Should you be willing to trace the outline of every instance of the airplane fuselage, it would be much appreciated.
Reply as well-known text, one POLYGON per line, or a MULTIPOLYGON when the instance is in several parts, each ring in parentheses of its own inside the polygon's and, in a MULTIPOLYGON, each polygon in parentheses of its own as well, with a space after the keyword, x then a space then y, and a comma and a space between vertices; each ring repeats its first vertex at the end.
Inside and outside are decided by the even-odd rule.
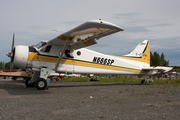
MULTIPOLYGON (((142 58, 132 58, 116 56, 107 55, 90 50, 83 48, 82 49, 76 50, 72 52, 72 54, 74 58, 68 58, 65 54, 63 58, 61 61, 57 72, 62 73, 72 73, 87 74, 91 73, 92 74, 147 74, 147 72, 146 71, 142 71, 142 67, 148 67, 149 65, 150 64, 141 61, 142 58)), ((38 52, 31 52, 31 50, 28 54, 27 66, 26 64, 26 66, 28 70, 37 71, 41 69, 38 69, 42 67, 46 67, 49 69, 54 69, 54 67, 58 59, 58 57, 45 55, 41 54, 38 54, 38 52)))

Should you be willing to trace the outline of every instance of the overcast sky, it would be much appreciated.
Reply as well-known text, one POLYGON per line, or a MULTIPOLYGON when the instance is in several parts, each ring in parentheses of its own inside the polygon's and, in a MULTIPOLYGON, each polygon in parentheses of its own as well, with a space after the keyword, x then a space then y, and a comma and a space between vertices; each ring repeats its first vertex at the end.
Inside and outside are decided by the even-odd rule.
POLYGON ((165 55, 165 59, 170 61, 170 65, 176 65, 180 66, 180 6, 180 0, 112 0, 70 0, 0 0, 0 46, 0 61, 8 62, 10 59, 5 54, 11 50, 12 36, 15 31, 15 45, 31 45, 36 44, 42 40, 50 40, 62 33, 52 31, 52 29, 56 29, 60 31, 67 31, 89 20, 94 20, 101 19, 115 24, 123 28, 126 31, 116 33, 98 40, 98 44, 92 46, 87 48, 106 54, 115 55, 124 55, 132 51, 137 45, 139 43, 146 39, 150 41, 150 48, 152 52, 157 52, 161 55, 162 51, 165 55))

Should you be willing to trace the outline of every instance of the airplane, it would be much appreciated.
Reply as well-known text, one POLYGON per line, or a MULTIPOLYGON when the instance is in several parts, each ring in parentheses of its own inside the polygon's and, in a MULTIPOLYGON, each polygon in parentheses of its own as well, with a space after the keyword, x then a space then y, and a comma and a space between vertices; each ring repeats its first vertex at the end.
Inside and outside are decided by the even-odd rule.
POLYGON ((112 23, 104 21, 100 20, 91 20, 84 23, 75 28, 68 31, 48 41, 42 41, 37 44, 33 46, 29 46, 19 45, 14 48, 14 41, 15 33, 13 36, 11 52, 7 53, 6 55, 11 58, 11 64, 15 65, 15 66, 25 70, 33 72, 32 77, 25 80, 25 85, 28 87, 32 87, 36 86, 37 90, 42 90, 46 89, 47 85, 47 81, 46 80, 48 76, 52 73, 61 73, 68 74, 66 73, 75 74, 115 74, 144 75, 150 75, 154 74, 158 72, 158 70, 163 70, 167 71, 173 68, 168 67, 150 67, 150 50, 149 41, 145 40, 136 47, 133 51, 128 54, 123 56, 119 56, 107 55, 84 48, 85 47, 90 46, 96 44, 99 39, 106 36, 121 31, 125 30, 116 25, 112 23))

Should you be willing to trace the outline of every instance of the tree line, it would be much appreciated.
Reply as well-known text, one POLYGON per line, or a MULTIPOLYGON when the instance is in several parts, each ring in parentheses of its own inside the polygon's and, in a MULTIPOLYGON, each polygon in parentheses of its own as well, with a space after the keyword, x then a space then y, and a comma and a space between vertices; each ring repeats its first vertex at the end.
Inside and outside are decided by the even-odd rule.
POLYGON ((150 62, 150 66, 169 66, 169 60, 165 60, 165 56, 163 52, 160 56, 159 53, 155 52, 154 53, 150 52, 150 60, 151 58, 150 62))
MULTIPOLYGON (((6 63, 1 61, 0 64, 0 70, 10 69, 11 63, 10 62, 6 62, 6 63)), ((12 65, 12 69, 19 69, 17 67, 13 66, 12 65)))

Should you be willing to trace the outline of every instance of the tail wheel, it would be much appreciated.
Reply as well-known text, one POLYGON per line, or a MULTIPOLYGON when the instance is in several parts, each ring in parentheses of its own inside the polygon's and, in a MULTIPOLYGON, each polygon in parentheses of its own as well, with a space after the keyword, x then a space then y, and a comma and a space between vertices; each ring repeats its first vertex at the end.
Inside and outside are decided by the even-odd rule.
POLYGON ((144 78, 141 82, 141 84, 147 84, 149 82, 145 79, 144 78))
POLYGON ((25 82, 26 87, 34 87, 35 83, 33 83, 29 84, 29 80, 32 78, 27 78, 26 77, 25 82))
POLYGON ((39 90, 44 90, 47 86, 47 81, 45 79, 41 78, 39 78, 36 82, 36 88, 39 90))

